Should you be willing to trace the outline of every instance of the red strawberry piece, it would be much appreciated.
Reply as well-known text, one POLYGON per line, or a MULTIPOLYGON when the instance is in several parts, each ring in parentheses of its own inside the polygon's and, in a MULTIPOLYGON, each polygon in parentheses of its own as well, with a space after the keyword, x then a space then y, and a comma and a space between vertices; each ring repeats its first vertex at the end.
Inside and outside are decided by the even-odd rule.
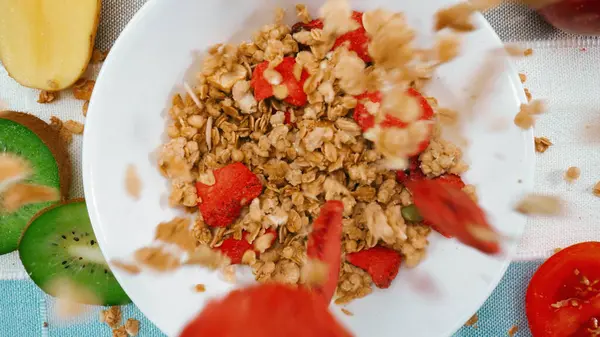
POLYGON ((368 53, 368 47, 370 40, 363 25, 362 20, 362 12, 353 11, 352 18, 355 21, 359 23, 360 27, 354 30, 344 34, 337 38, 334 44, 333 49, 335 49, 344 44, 347 40, 349 43, 348 49, 355 52, 362 59, 367 63, 373 61, 368 53))
MULTIPOLYGON (((375 116, 371 115, 361 101, 366 100, 376 103, 381 103, 382 99, 381 93, 377 92, 373 93, 364 93, 355 97, 359 101, 355 107, 353 116, 358 125, 365 131, 374 126, 375 122, 375 116)), ((433 110, 425 98, 417 91, 414 89, 410 88, 406 91, 410 95, 417 98, 422 109, 422 113, 420 119, 425 121, 432 119, 434 113, 433 110)), ((407 124, 398 119, 387 114, 385 119, 381 124, 382 127, 395 127, 402 128, 406 127, 407 124)), ((429 139, 426 139, 420 144, 416 154, 420 153, 426 149, 429 144, 429 139)))
POLYGON ((396 173, 397 181, 402 184, 408 180, 414 180, 425 179, 425 176, 420 168, 420 164, 417 156, 414 156, 409 159, 409 167, 404 170, 398 170, 396 173))
POLYGON ((270 337, 275 336, 298 337, 316 336, 339 337, 351 337, 352 335, 336 320, 318 294, 305 288, 273 283, 267 283, 232 291, 223 298, 212 300, 205 306, 201 313, 188 324, 179 337, 198 337, 202 336, 221 337, 270 337))
POLYGON ((443 236, 447 238, 453 238, 453 234, 452 236, 449 232, 445 231, 438 226, 426 220, 423 220, 423 225, 429 226, 429 227, 437 232, 443 236))
POLYGON ((210 226, 217 227, 224 227, 232 223, 238 218, 243 207, 249 204, 252 200, 260 195, 262 191, 262 185, 257 176, 241 163, 234 163, 213 171, 215 182, 213 185, 208 185, 198 182, 196 185, 198 195, 202 201, 198 204, 205 223, 210 226))
POLYGON ((456 187, 456 188, 461 189, 465 187, 465 184, 460 176, 453 174, 445 174, 440 176, 433 179, 434 180, 438 181, 445 184, 456 187))
POLYGON ((484 211, 461 189, 444 181, 424 179, 416 181, 406 181, 405 186, 412 192, 414 205, 419 209, 421 215, 429 224, 434 224, 439 231, 455 237, 460 241, 485 253, 492 254, 500 252, 499 237, 487 221, 484 211))
MULTIPOLYGON (((304 83, 309 76, 308 72, 304 69, 302 70, 300 80, 297 80, 294 76, 294 66, 296 62, 294 57, 284 57, 282 62, 274 68, 282 77, 282 84, 286 86, 288 90, 288 96, 283 100, 288 103, 297 106, 304 106, 307 102, 307 96, 303 89, 304 83)), ((256 66, 252 74, 251 85, 254 91, 254 95, 257 100, 260 101, 273 96, 273 86, 264 78, 264 72, 268 67, 269 63, 266 61, 256 66)))
POLYGON ((343 203, 339 201, 328 201, 321 207, 319 217, 314 221, 312 231, 308 239, 307 252, 307 256, 313 259, 317 259, 327 264, 329 269, 329 275, 326 284, 314 290, 323 296, 326 303, 330 302, 337 286, 339 275, 341 255, 342 219, 342 215, 344 208, 343 203))
MULTIPOLYGON (((248 235, 248 232, 244 232, 242 239, 237 240, 232 237, 225 239, 220 246, 215 249, 219 250, 222 253, 230 258, 232 264, 239 264, 242 262, 242 258, 245 252, 250 250, 254 250, 253 244, 249 243, 247 239, 248 235)), ((270 229, 265 232, 265 234, 269 233, 273 235, 273 240, 272 238, 271 245, 277 237, 277 232, 271 229, 270 229)), ((257 257, 261 253, 255 250, 257 257)))
POLYGON ((399 253, 392 249, 380 246, 375 246, 375 247, 346 255, 346 260, 355 266, 366 271, 371 277, 376 286, 380 288, 388 288, 398 273, 401 262, 401 257, 399 253))

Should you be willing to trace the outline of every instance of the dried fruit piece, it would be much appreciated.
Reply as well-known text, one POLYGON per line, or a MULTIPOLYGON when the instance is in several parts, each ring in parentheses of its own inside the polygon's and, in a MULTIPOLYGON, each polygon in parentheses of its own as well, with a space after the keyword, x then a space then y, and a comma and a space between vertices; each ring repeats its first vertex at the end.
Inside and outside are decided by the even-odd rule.
POLYGON ((342 219, 342 214, 344 210, 344 206, 342 201, 328 201, 321 207, 319 215, 313 224, 313 228, 308 240, 307 249, 307 254, 308 258, 320 260, 328 265, 329 271, 327 282, 322 286, 315 289, 316 292, 320 293, 326 303, 330 302, 337 286, 339 276, 341 253, 342 219))
MULTIPOLYGON (((375 115, 369 109, 374 109, 368 106, 368 101, 380 105, 382 101, 382 96, 380 92, 376 92, 372 93, 365 93, 356 97, 358 101, 357 105, 354 111, 353 118, 364 132, 375 125, 375 115)), ((411 96, 417 98, 418 101, 421 108, 421 115, 418 120, 426 121, 432 119, 434 114, 433 110, 427 101, 419 92, 411 88, 406 91, 411 96)), ((404 128, 408 125, 397 118, 387 114, 385 120, 381 123, 381 127, 391 127, 404 128)), ((429 144, 429 137, 419 145, 417 154, 426 149, 429 144)))
MULTIPOLYGON (((244 232, 242 239, 237 240, 232 237, 224 240, 220 246, 215 249, 219 250, 223 254, 231 259, 231 264, 238 264, 242 263, 243 255, 248 251, 254 250, 257 256, 261 253, 254 248, 253 244, 248 242, 248 232, 244 232)), ((271 236, 270 241, 271 239, 270 245, 274 242, 277 237, 277 233, 273 230, 269 230, 263 235, 270 234, 271 236)))
POLYGON ((275 336, 298 337, 313 336, 346 337, 352 336, 335 319, 329 311, 319 295, 304 288, 298 288, 276 283, 267 283, 230 292, 225 298, 209 302, 195 319, 185 327, 179 337, 216 336, 228 337, 239 336, 275 336))
POLYGON ((398 252, 392 249, 380 246, 375 246, 375 247, 346 255, 346 260, 355 266, 366 271, 371 277, 376 286, 380 288, 388 288, 398 273, 401 262, 401 257, 398 252))
POLYGON ((416 180, 425 179, 425 176, 420 168, 419 159, 418 161, 418 156, 414 156, 409 159, 409 167, 404 170, 398 170, 396 173, 396 178, 399 183, 403 183, 408 180, 416 180))
POLYGON ((417 181, 408 181, 404 184, 412 192, 414 202, 427 222, 436 226, 442 231, 457 238, 460 242, 489 254, 499 253, 500 249, 498 234, 494 231, 487 221, 483 211, 469 196, 458 187, 439 180, 421 180, 417 181))
MULTIPOLYGON (((296 63, 295 57, 284 57, 282 61, 272 70, 268 67, 270 62, 266 61, 257 65, 252 73, 251 85, 254 91, 255 100, 261 101, 274 95, 274 84, 267 79, 270 71, 272 72, 273 70, 281 76, 281 80, 280 84, 287 88, 287 94, 283 100, 288 103, 297 106, 304 106, 307 102, 307 96, 303 89, 304 83, 309 76, 309 73, 303 69, 299 81, 294 75, 294 66, 296 63)), ((279 83, 275 83, 277 86, 279 83)))
POLYGON ((217 227, 223 227, 228 225, 238 218, 243 207, 247 205, 262 192, 262 185, 257 176, 241 163, 234 163, 213 171, 215 182, 213 185, 207 185, 200 182, 196 184, 197 192, 200 199, 199 208, 204 220, 207 225, 217 227))

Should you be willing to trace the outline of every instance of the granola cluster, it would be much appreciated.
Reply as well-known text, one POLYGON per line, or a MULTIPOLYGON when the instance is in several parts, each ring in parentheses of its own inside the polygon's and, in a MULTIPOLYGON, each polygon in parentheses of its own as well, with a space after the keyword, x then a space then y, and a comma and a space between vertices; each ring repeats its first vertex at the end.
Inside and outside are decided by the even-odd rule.
MULTIPOLYGON (((244 208, 240 217, 228 227, 208 227, 199 214, 192 232, 198 246, 219 247, 226 238, 245 239, 254 245, 255 251, 247 251, 241 262, 251 267, 257 280, 297 284, 310 282, 302 268, 307 264, 306 245, 309 227, 326 200, 340 200, 344 203, 343 238, 343 253, 350 253, 380 245, 392 248, 402 254, 406 267, 416 266, 425 255, 431 228, 418 222, 405 222, 400 209, 413 203, 410 192, 397 182, 395 169, 404 168, 408 157, 428 137, 432 137, 429 146, 421 155, 421 169, 429 178, 448 173, 463 173, 466 169, 460 149, 442 138, 439 133, 428 134, 433 121, 419 121, 420 107, 414 98, 406 94, 406 89, 422 85, 436 66, 452 59, 458 52, 458 41, 452 34, 442 38, 432 50, 419 51, 411 45, 414 34, 401 14, 379 10, 363 13, 362 22, 371 40, 368 51, 375 63, 368 64, 345 46, 332 50, 335 37, 357 28, 357 23, 349 18, 352 12, 344 1, 328 1, 320 13, 324 20, 323 29, 294 31, 282 22, 283 13, 278 12, 275 23, 261 28, 251 40, 238 45, 220 44, 211 48, 194 85, 185 84, 186 94, 174 96, 169 112, 171 121, 166 130, 169 140, 160 150, 159 169, 171 182, 170 204, 195 212, 200 202, 194 183, 215 184, 213 171, 229 164, 240 162, 257 175, 264 187, 263 193, 244 208), (285 57, 295 57, 294 76, 299 80, 304 71, 309 74, 302 89, 307 96, 307 104, 301 107, 283 101, 290 93, 276 69, 285 57), (363 102, 377 124, 365 133, 351 116, 359 101, 356 96, 365 92, 381 90, 385 83, 389 88, 381 103, 363 102), (265 60, 270 63, 263 76, 273 87, 273 99, 257 100, 251 88, 252 71, 265 60), (384 128, 379 126, 387 113, 405 123, 405 128, 384 128), (272 244, 272 236, 269 231, 275 231, 278 239, 272 244), (418 58, 428 62, 414 64, 418 58)), ((341 268, 337 303, 344 303, 371 293, 371 278, 364 270, 344 262, 341 268)), ((469 29, 467 17, 460 21, 444 23, 446 27, 462 30, 469 29)), ((304 5, 297 5, 298 16, 305 24, 310 19, 304 5)), ((144 258, 166 258, 159 252, 146 250, 144 258)))

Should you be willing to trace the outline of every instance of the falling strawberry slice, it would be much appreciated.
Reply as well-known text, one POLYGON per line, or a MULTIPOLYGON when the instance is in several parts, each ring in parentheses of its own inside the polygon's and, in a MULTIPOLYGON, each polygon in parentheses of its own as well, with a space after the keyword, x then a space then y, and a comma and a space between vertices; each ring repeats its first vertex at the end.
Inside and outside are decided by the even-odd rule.
POLYGON ((366 271, 371 277, 376 286, 380 288, 388 288, 398 273, 401 262, 401 257, 398 252, 397 252, 392 249, 380 246, 375 246, 375 247, 346 255, 346 259, 353 265, 366 271))
MULTIPOLYGON (((353 118, 361 128, 364 132, 375 125, 375 116, 370 113, 362 101, 367 100, 376 103, 381 103, 382 99, 382 96, 380 92, 376 92, 372 93, 366 93, 356 96, 358 103, 354 110, 353 118)), ((432 119, 434 114, 433 110, 425 98, 417 91, 415 89, 409 88, 406 92, 418 100, 422 110, 421 116, 419 119, 424 121, 432 119)), ((381 127, 392 127, 403 128, 407 126, 407 124, 396 118, 386 114, 385 120, 381 123, 381 127)), ((425 139, 420 145, 415 155, 425 150, 429 144, 429 139, 425 139)), ((430 133, 432 129, 430 125, 430 133)))
POLYGON ((492 228, 487 221, 484 212, 469 196, 458 187, 439 180, 431 180, 426 179, 415 181, 406 181, 405 185, 411 192, 413 196, 413 201, 419 210, 422 217, 448 235, 452 235, 465 244, 488 254, 498 253, 500 250, 498 234, 492 228))
POLYGON ((225 298, 209 301, 200 314, 187 325, 179 337, 197 337, 201 336, 220 337, 269 337, 276 336, 297 337, 316 336, 339 337, 351 337, 352 335, 342 327, 328 310, 327 306, 319 295, 304 288, 274 283, 268 283, 232 291, 225 298))
MULTIPOLYGON (((222 253, 230 258, 232 264, 241 264, 243 256, 246 251, 255 250, 257 256, 261 253, 257 251, 254 248, 253 244, 249 243, 247 239, 249 234, 248 232, 244 232, 242 239, 237 240, 232 237, 224 240, 220 246, 215 249, 219 250, 222 253)), ((277 237, 277 232, 271 229, 270 229, 265 232, 265 235, 269 233, 273 235, 273 239, 271 241, 271 245, 277 237)))
MULTIPOLYGON (((372 60, 368 53, 368 45, 370 41, 363 25, 362 18, 363 12, 353 11, 351 18, 358 23, 359 23, 360 27, 352 31, 346 33, 338 37, 333 45, 333 49, 335 49, 347 42, 349 42, 348 49, 357 53, 357 55, 367 63, 372 60)), ((315 19, 308 23, 298 22, 292 26, 292 34, 302 30, 323 29, 324 25, 322 19, 315 19)))
POLYGON ((241 163, 234 163, 213 171, 215 182, 213 185, 208 185, 198 182, 196 185, 198 195, 201 200, 198 204, 201 213, 205 223, 210 226, 217 227, 224 227, 234 222, 239 216, 243 207, 249 204, 252 200, 260 195, 262 191, 262 185, 257 176, 241 163))
POLYGON ((314 290, 322 295, 326 303, 330 302, 337 286, 339 275, 341 255, 342 215, 344 208, 343 203, 339 201, 328 201, 320 208, 320 214, 313 224, 313 229, 308 239, 307 252, 308 258, 312 258, 320 260, 328 265, 329 275, 326 284, 314 290))
MULTIPOLYGON (((282 77, 281 85, 286 85, 288 92, 288 94, 284 101, 295 106, 304 106, 307 102, 307 96, 303 88, 305 81, 309 77, 309 73, 303 68, 299 80, 294 76, 294 66, 296 62, 294 57, 284 57, 282 62, 274 68, 282 77)), ((256 66, 252 74, 251 85, 253 89, 256 100, 261 101, 274 95, 273 86, 264 76, 264 73, 267 69, 269 65, 269 61, 264 61, 256 66)))

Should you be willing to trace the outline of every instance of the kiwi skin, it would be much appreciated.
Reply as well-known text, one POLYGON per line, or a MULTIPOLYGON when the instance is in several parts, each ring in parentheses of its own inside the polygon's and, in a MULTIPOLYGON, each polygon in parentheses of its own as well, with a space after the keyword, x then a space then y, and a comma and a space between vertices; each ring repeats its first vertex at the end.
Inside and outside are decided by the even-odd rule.
POLYGON ((63 200, 67 199, 69 194, 71 181, 71 162, 68 150, 65 144, 61 139, 57 131, 44 121, 33 115, 27 113, 11 111, 0 111, 0 118, 10 120, 26 127, 38 136, 49 149, 53 155, 58 166, 60 183, 60 193, 63 200))
POLYGON ((53 293, 52 282, 57 279, 67 278, 79 286, 95 294, 99 302, 86 304, 121 305, 131 302, 115 278, 103 257, 90 224, 84 199, 75 199, 67 202, 62 202, 51 206, 37 213, 29 223, 21 238, 19 245, 19 256, 24 266, 31 278, 43 291, 52 296, 57 296, 53 293), (79 256, 73 254, 81 254, 82 250, 88 253, 79 256), (76 246, 78 250, 69 250, 76 246), (91 255, 95 260, 88 260, 91 255), (102 260, 101 264, 98 259, 102 260))

